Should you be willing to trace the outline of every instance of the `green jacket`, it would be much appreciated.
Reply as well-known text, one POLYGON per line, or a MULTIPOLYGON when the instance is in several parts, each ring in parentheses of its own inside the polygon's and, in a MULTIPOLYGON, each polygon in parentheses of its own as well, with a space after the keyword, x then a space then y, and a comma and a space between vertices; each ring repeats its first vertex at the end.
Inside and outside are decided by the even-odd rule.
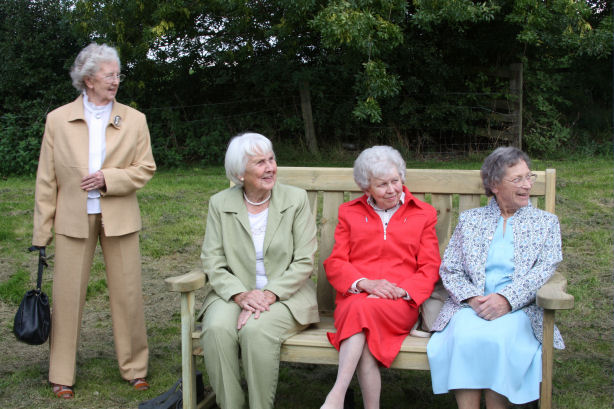
MULTIPOLYGON (((314 257, 317 247, 315 222, 311 212, 306 192, 298 188, 277 183, 273 189, 268 211, 267 227, 264 242, 264 262, 268 283, 263 290, 269 290, 278 296, 279 301, 287 306, 297 321, 303 325, 319 321, 314 281, 310 279, 314 266, 314 257)), ((205 236, 201 255, 207 280, 206 288, 207 292, 203 307, 203 311, 218 297, 230 302, 232 296, 238 293, 255 289, 256 279, 255 269, 256 259, 246 207, 243 201, 243 189, 239 186, 235 186, 211 196, 209 205, 205 236)))

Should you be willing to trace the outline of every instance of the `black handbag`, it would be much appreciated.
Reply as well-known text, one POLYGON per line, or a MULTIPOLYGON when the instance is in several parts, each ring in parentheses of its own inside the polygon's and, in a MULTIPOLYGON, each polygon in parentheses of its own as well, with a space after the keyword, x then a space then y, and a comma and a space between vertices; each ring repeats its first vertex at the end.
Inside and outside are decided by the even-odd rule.
POLYGON ((37 285, 35 289, 27 291, 21 302, 14 319, 13 332, 19 341, 32 345, 39 345, 45 343, 49 336, 51 328, 51 323, 50 304, 47 295, 41 290, 43 269, 47 264, 44 247, 36 247, 32 246, 29 251, 39 250, 39 259, 37 285))
MULTIPOLYGON (((140 409, 182 409, 183 405, 182 394, 182 379, 180 378, 169 390, 158 396, 147 401, 141 402, 138 407, 140 409)), ((204 397, 204 386, 202 373, 200 371, 196 371, 196 381, 197 403, 201 402, 204 397)))

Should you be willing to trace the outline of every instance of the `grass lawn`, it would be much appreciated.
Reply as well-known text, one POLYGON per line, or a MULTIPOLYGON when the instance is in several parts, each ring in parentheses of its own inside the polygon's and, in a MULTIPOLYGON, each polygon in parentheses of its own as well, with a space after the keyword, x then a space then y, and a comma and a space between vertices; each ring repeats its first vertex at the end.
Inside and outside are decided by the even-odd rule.
MULTIPOLYGON (((136 408, 139 401, 156 396, 171 386, 180 375, 179 296, 165 291, 163 279, 198 267, 209 196, 228 186, 222 168, 190 169, 160 171, 139 194, 144 226, 141 235, 145 305, 150 349, 150 390, 143 393, 133 392, 118 374, 114 351, 103 261, 100 252, 96 254, 89 285, 78 358, 76 398, 68 402, 55 399, 46 381, 48 369, 48 345, 30 346, 16 342, 11 332, 13 317, 23 293, 35 284, 37 256, 26 252, 31 240, 34 177, 11 177, 0 181, 0 408, 136 408)), ((534 169, 542 170, 549 166, 557 169, 557 214, 561 220, 564 260, 558 270, 569 280, 569 292, 575 296, 575 309, 557 314, 557 322, 568 348, 555 353, 554 378, 554 400, 556 408, 613 408, 613 387, 612 383, 613 343, 612 299, 613 243, 612 235, 614 200, 612 164, 611 159, 584 158, 550 161, 534 161, 534 169)), ((282 364, 275 408, 318 408, 335 380, 336 367, 282 364)), ((432 395, 429 372, 383 370, 382 408, 455 408, 452 395, 432 395)), ((470 160, 408 162, 408 167, 478 169, 482 158, 470 160)), ((52 267, 44 277, 44 291, 51 295, 52 267)), ((362 407, 358 386, 354 385, 357 407, 362 407)), ((341 160, 334 166, 351 166, 352 160, 341 160)), ((204 371, 202 360, 198 360, 198 368, 204 371)), ((48 254, 55 252, 51 245, 48 254)))

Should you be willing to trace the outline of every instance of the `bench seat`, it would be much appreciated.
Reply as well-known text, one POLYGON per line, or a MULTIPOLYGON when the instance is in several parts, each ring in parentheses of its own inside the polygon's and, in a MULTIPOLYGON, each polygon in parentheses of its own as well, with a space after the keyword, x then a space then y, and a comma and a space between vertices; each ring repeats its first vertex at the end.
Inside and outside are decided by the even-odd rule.
MULTIPOLYGON (((305 330, 289 338, 282 344, 281 353, 281 361, 288 362, 319 364, 336 364, 338 361, 338 353, 330 343, 326 335, 327 332, 335 332, 333 322, 333 318, 329 316, 321 317, 320 323, 314 324, 305 330)), ((391 368, 403 369, 416 369, 429 370, 428 361, 426 358, 426 346, 429 338, 408 336, 404 341, 401 347, 401 351, 391 366, 391 368)))
MULTIPOLYGON (((278 182, 300 187, 307 191, 313 216, 318 230, 318 251, 314 274, 317 290, 317 298, 321 321, 286 340, 281 347, 281 361, 299 363, 337 365, 338 353, 327 339, 326 332, 334 330, 332 315, 334 310, 335 291, 326 279, 323 262, 332 252, 339 205, 362 194, 353 181, 352 168, 340 168, 278 167, 278 182)), ((479 170, 408 169, 406 173, 406 186, 418 199, 427 201, 436 208, 438 216, 436 228, 441 255, 446 248, 460 212, 483 205, 485 201, 479 170)), ((201 333, 195 314, 195 292, 205 285, 205 274, 201 271, 193 271, 186 274, 165 279, 168 290, 181 293, 182 347, 183 409, 192 409, 196 407, 195 375, 195 356, 202 355, 200 344, 201 333)), ((542 381, 540 393, 540 409, 552 408, 553 338, 555 311, 573 308, 574 298, 566 292, 567 281, 561 274, 555 273, 551 278, 537 293, 537 304, 544 309, 542 368, 542 381)), ((392 364, 392 368, 411 370, 429 370, 426 349, 428 338, 409 335, 405 340, 398 355, 392 364)), ((553 168, 534 172, 539 176, 531 191, 531 204, 554 214, 555 204, 556 173, 553 168)), ((216 404, 214 394, 210 394, 198 407, 212 407, 216 404)))

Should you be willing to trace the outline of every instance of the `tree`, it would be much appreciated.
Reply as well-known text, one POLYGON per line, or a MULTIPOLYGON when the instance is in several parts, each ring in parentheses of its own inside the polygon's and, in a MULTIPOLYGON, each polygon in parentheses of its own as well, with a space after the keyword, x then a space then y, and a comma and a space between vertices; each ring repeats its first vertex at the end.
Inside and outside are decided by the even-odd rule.
POLYGON ((406 1, 359 1, 333 0, 328 3, 326 7, 315 16, 310 24, 321 32, 323 46, 330 49, 343 48, 350 52, 363 56, 362 71, 357 75, 356 88, 358 95, 356 107, 353 112, 356 117, 362 119, 367 119, 372 122, 382 122, 382 114, 378 99, 394 97, 399 93, 401 84, 399 76, 388 71, 388 66, 381 57, 403 44, 402 27, 398 24, 404 21, 406 12, 406 1))
MULTIPOLYGON (((364 70, 357 78, 356 87, 361 96, 353 112, 356 117, 373 122, 389 122, 393 117, 422 131, 471 133, 473 128, 467 126, 476 113, 464 107, 484 104, 476 99, 478 94, 493 94, 493 84, 487 79, 485 67, 495 67, 517 62, 525 63, 526 137, 530 149, 543 152, 557 150, 571 135, 570 124, 563 119, 570 105, 563 91, 571 66, 589 58, 594 67, 603 67, 603 61, 612 54, 610 4, 602 0, 588 2, 561 0, 507 0, 476 2, 469 0, 416 0, 409 4, 400 1, 356 0, 333 0, 313 19, 313 24, 321 33, 323 46, 362 55, 364 70)), ((611 84, 611 76, 605 76, 600 76, 611 84)))
POLYGON ((69 69, 79 49, 79 39, 73 31, 67 17, 70 5, 66 1, 48 0, 5 0, 0 3, 0 52, 4 62, 0 66, 0 101, 2 114, 0 118, 0 174, 19 173, 32 173, 36 170, 45 117, 49 111, 72 100, 76 95, 76 90, 72 87, 69 75, 69 69))
POLYGON ((228 137, 245 130, 261 131, 289 153, 299 157, 350 142, 359 148, 376 143, 394 145, 407 154, 432 149, 457 150, 486 149, 507 142, 480 135, 478 129, 494 117, 493 112, 500 100, 514 101, 507 82, 492 74, 519 61, 524 64, 524 142, 532 153, 549 153, 579 141, 608 140, 612 117, 611 33, 612 29, 611 2, 604 0, 412 0, 165 0, 6 0, 0 4, 0 48, 7 62, 0 68, 2 112, 0 128, 0 173, 34 171, 45 113, 75 97, 67 73, 78 51, 90 41, 105 42, 118 48, 126 81, 122 83, 117 99, 147 113, 154 153, 159 166, 175 166, 186 162, 221 163, 228 137), (314 127, 309 126, 309 105, 314 127))

